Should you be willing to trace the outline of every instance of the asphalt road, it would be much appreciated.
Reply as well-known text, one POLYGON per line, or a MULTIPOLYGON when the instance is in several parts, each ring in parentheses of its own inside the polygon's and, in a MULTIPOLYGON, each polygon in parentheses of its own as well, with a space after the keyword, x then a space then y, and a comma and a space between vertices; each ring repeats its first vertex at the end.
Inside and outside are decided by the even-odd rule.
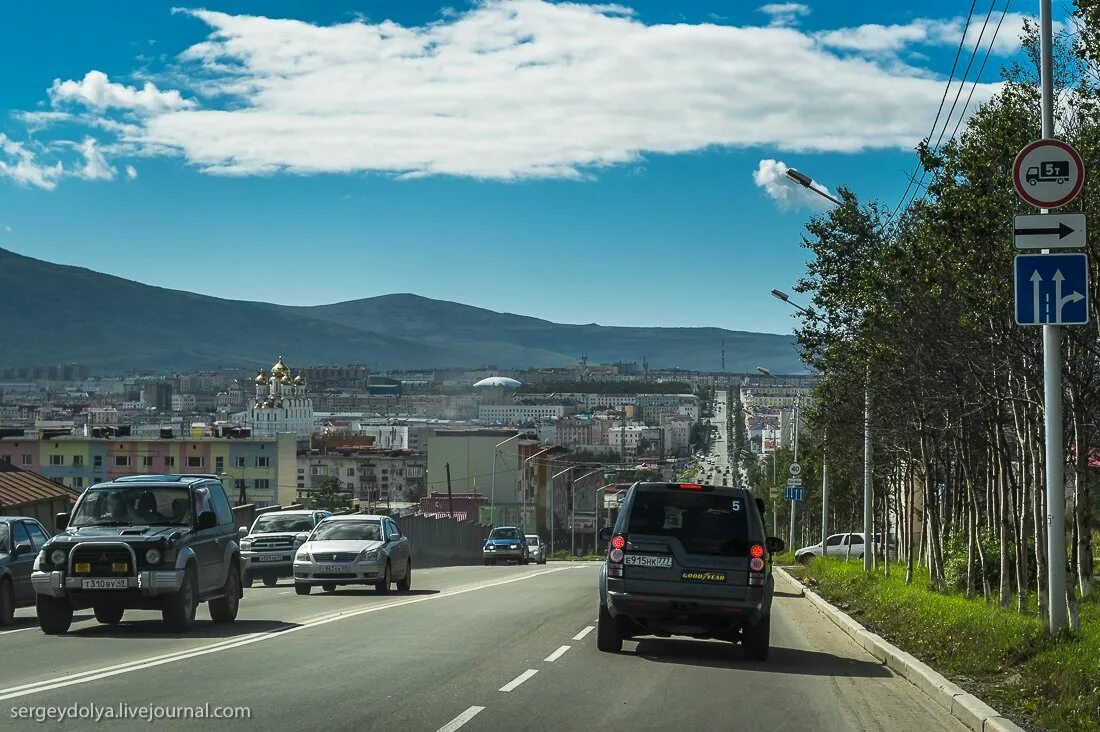
POLYGON ((183 636, 163 631, 156 613, 133 611, 117 627, 101 626, 84 613, 67 636, 42 636, 28 610, 19 611, 19 625, 0 634, 0 726, 4 729, 95 728, 89 719, 41 724, 10 716, 15 708, 75 708, 163 705, 249 706, 251 718, 234 721, 110 721, 110 729, 156 728, 302 730, 504 730, 529 732, 593 729, 642 730, 845 730, 962 730, 917 689, 866 654, 789 587, 775 598, 771 660, 761 663, 744 661, 739 647, 722 642, 654 639, 626 643, 622 654, 603 654, 595 649, 597 564, 551 563, 545 566, 457 567, 416 571, 412 593, 380 596, 366 589, 297 597, 289 583, 247 589, 238 623, 215 627, 203 608, 193 633, 183 636))

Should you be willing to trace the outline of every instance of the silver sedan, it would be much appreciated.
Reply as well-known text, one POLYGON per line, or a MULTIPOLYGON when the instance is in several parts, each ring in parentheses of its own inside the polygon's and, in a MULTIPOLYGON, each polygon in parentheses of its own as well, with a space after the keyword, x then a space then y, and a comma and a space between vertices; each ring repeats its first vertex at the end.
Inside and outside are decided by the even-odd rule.
POLYGON ((324 591, 331 592, 342 585, 373 585, 377 592, 387 593, 395 581, 399 591, 408 591, 411 587, 411 553, 409 543, 391 517, 355 514, 329 517, 319 523, 295 554, 293 568, 296 594, 307 595, 314 585, 320 585, 324 591))

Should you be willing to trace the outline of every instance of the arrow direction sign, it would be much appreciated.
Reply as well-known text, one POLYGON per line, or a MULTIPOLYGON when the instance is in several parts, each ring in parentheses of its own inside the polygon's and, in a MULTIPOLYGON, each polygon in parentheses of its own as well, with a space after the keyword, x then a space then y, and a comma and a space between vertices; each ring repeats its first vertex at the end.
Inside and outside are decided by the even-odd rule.
POLYGON ((1060 254, 1022 254, 1015 257, 1015 307, 1017 323, 1021 325, 1083 325, 1088 323, 1088 307, 1089 289, 1087 256, 1082 253, 1060 254))
POLYGON ((788 486, 786 489, 785 496, 786 500, 797 501, 803 500, 803 488, 800 486, 788 486))
POLYGON ((1013 242, 1016 248, 1024 249, 1069 248, 1082 248, 1086 246, 1086 219, 1084 214, 1078 213, 1050 214, 1018 215, 1014 217, 1013 242))

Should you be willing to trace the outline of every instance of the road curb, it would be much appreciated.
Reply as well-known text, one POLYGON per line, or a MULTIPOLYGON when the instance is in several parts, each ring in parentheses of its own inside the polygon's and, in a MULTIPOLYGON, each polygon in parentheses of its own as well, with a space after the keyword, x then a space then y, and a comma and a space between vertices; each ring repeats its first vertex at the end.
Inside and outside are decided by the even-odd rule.
POLYGON ((805 598, 871 655, 899 675, 905 678, 950 714, 975 732, 1025 732, 1020 727, 972 694, 968 693, 929 666, 870 631, 816 593, 805 586, 782 568, 776 566, 773 571, 780 577, 800 590, 805 598))

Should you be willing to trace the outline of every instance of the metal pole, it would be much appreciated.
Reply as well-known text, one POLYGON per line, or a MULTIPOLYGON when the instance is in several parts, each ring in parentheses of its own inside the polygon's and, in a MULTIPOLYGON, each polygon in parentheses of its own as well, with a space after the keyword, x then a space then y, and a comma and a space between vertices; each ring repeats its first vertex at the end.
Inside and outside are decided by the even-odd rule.
POLYGON ((872 517, 871 513, 872 503, 872 445, 871 422, 871 397, 869 385, 869 370, 865 384, 864 437, 864 489, 863 522, 864 544, 863 565, 864 571, 870 571, 871 567, 872 551, 868 551, 872 541, 872 517))
MULTIPOLYGON (((1063 422, 1062 405, 1062 365, 1060 325, 1043 325, 1045 444, 1048 536, 1047 540, 1049 629, 1052 634, 1064 631, 1067 622, 1066 587, 1065 505, 1063 422)), ((1052 49, 1052 0, 1040 0, 1041 130, 1043 139, 1052 139, 1054 135, 1052 49)))
MULTIPOLYGON (((799 400, 796 398, 794 409, 794 462, 798 463, 799 441, 799 400)), ((789 534, 789 544, 792 551, 796 548, 795 541, 796 511, 797 502, 793 498, 790 502, 791 512, 789 534)))
POLYGON ((821 555, 826 557, 826 544, 828 533, 828 473, 827 450, 827 427, 823 432, 822 480, 822 509, 821 532, 821 555))

